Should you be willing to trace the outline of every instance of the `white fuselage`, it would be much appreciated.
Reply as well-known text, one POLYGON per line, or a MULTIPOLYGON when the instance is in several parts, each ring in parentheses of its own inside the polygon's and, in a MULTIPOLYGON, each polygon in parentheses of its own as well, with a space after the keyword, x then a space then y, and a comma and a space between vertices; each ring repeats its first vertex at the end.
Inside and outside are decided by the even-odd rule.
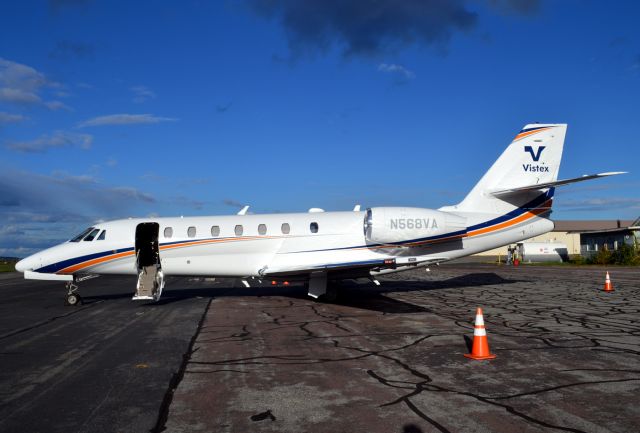
POLYGON ((60 274, 136 274, 138 270, 134 248, 137 224, 152 222, 159 223, 159 250, 161 267, 165 275, 247 277, 307 274, 314 269, 336 270, 341 271, 364 267, 366 272, 356 272, 353 276, 366 276, 370 273, 396 271, 420 264, 446 261, 522 240, 552 230, 553 223, 533 212, 525 211, 505 220, 505 215, 455 214, 467 221, 464 233, 450 240, 430 239, 428 231, 418 241, 414 238, 392 244, 371 243, 366 237, 364 227, 365 211, 329 212, 164 218, 124 219, 94 225, 95 229, 105 232, 101 239, 69 241, 31 256, 19 263, 20 270, 60 274), (385 260, 394 260, 394 266, 375 266, 385 260), (314 234, 311 229, 312 225, 318 228, 314 234))

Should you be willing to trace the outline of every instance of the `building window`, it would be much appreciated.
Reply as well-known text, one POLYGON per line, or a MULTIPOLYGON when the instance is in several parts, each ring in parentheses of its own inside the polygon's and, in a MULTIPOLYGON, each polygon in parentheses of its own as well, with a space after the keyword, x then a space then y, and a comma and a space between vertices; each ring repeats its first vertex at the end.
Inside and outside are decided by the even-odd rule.
POLYGON ((190 228, 189 226, 187 233, 188 237, 193 238, 196 236, 196 227, 192 226, 190 228))
POLYGON ((211 236, 214 237, 218 237, 220 233, 220 227, 218 226, 212 226, 211 229, 211 236))
POLYGON ((164 237, 167 238, 171 238, 173 234, 173 230, 172 227, 166 227, 164 230, 164 237))
POLYGON ((290 232, 290 225, 287 223, 283 223, 281 227, 281 230, 283 234, 289 234, 290 232))
POLYGON ((317 222, 314 222, 310 223, 310 229, 311 233, 317 233, 318 231, 318 224, 317 222))
POLYGON ((106 236, 106 230, 103 230, 98 237, 97 240, 104 240, 106 236))
POLYGON ((241 225, 236 225, 235 228, 235 232, 236 236, 241 236, 243 233, 243 226, 241 225))
POLYGON ((261 235, 265 235, 267 231, 267 228, 265 224, 260 224, 258 227, 258 233, 261 235))

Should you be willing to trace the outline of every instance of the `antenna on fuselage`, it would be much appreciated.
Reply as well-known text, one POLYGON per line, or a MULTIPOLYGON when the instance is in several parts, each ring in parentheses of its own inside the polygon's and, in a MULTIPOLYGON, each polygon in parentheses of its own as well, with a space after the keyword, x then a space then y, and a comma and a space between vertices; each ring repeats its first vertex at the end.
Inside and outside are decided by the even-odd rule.
POLYGON ((245 205, 237 214, 238 215, 246 215, 247 212, 250 206, 249 205, 245 205))

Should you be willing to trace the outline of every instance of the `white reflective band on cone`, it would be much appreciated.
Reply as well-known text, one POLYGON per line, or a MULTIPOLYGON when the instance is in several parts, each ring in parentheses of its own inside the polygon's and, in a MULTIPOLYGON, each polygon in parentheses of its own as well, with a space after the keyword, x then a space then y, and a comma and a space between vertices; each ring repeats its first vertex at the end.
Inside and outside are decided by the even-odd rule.
POLYGON ((475 328, 474 332, 474 336, 486 336, 486 329, 484 328, 475 328))

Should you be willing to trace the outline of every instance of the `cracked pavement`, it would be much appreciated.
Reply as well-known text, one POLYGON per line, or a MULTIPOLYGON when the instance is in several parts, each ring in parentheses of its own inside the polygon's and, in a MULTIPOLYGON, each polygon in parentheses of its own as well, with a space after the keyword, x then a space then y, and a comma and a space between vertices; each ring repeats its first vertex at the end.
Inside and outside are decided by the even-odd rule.
POLYGON ((427 274, 423 269, 381 277, 382 287, 362 283, 345 284, 335 305, 309 301, 300 287, 238 289, 211 300, 183 368, 183 375, 171 401, 165 426, 167 431, 354 432, 450 432, 458 431, 525 432, 559 431, 584 432, 636 432, 640 421, 640 268, 610 268, 615 292, 603 293, 604 269, 595 267, 450 265, 434 268, 427 274), (476 306, 483 307, 490 348, 498 359, 478 362, 463 357, 471 343, 476 306))
POLYGON ((438 267, 385 276, 379 288, 368 282, 343 284, 337 304, 318 303, 308 299, 302 286, 243 287, 236 281, 221 279, 170 278, 160 303, 131 303, 135 277, 104 277, 88 281, 80 288, 86 304, 77 308, 63 307, 64 285, 54 282, 24 280, 18 273, 0 274, 0 432, 303 432, 536 432, 545 431, 636 432, 640 423, 640 268, 610 268, 615 292, 603 293, 604 267, 542 266, 513 267, 472 264, 449 264, 438 267), (475 310, 480 305, 484 310, 490 348, 498 357, 488 362, 464 358, 472 341, 475 310))

